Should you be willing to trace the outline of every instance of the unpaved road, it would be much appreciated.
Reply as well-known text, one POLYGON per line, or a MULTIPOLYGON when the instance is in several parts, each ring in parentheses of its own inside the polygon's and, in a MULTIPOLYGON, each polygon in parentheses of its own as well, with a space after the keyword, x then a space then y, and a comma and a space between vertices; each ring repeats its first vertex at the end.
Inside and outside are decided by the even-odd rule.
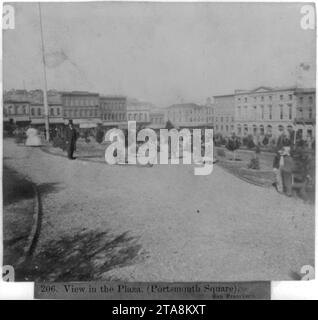
POLYGON ((195 176, 191 165, 156 165, 151 168, 132 166, 113 166, 77 160, 73 161, 43 153, 40 149, 17 146, 10 140, 4 140, 4 163, 39 185, 42 191, 43 219, 41 232, 31 271, 27 277, 42 280, 64 280, 117 279, 133 281, 216 281, 251 280, 283 280, 295 278, 303 265, 314 265, 314 207, 299 200, 282 196, 272 189, 265 189, 246 183, 215 165, 212 175, 206 176, 195 176))

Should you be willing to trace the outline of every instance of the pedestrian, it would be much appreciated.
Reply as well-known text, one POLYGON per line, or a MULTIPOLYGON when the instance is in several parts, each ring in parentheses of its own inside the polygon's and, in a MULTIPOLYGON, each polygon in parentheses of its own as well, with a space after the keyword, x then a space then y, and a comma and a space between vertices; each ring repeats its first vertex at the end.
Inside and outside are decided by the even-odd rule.
POLYGON ((31 126, 27 129, 26 134, 27 138, 25 144, 27 146, 40 146, 42 145, 40 136, 39 135, 37 129, 30 125, 31 126))
POLYGON ((286 193, 287 196, 292 196, 293 178, 293 173, 295 170, 295 163, 293 159, 290 154, 290 148, 289 146, 285 146, 281 155, 280 162, 280 168, 282 175, 283 185, 283 189, 286 193))
POLYGON ((279 150, 276 154, 273 161, 273 169, 275 176, 275 181, 273 184, 273 185, 279 193, 283 193, 283 184, 281 168, 281 162, 282 150, 279 150))
POLYGON ((73 160, 77 158, 73 157, 73 154, 76 149, 76 141, 78 136, 76 130, 73 125, 73 121, 71 120, 69 120, 69 122, 65 132, 65 138, 67 153, 68 159, 73 160))

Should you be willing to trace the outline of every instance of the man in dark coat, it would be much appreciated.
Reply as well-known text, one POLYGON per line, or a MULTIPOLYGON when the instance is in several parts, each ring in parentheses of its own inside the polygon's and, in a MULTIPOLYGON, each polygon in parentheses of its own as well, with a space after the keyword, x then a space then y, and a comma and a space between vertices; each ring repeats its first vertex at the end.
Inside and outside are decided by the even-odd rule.
POLYGON ((77 133, 73 125, 73 121, 71 120, 69 120, 69 122, 65 132, 65 139, 67 151, 68 158, 71 160, 73 160, 76 158, 74 157, 73 156, 73 152, 75 151, 76 147, 77 133))

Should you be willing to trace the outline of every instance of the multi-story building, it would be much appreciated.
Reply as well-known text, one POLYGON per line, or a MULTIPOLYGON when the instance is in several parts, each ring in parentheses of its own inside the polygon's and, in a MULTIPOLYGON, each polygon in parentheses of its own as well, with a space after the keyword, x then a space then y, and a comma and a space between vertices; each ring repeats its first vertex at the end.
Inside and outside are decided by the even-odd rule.
POLYGON ((107 96, 100 96, 101 117, 103 126, 110 127, 122 127, 127 120, 127 98, 124 96, 120 96, 111 95, 107 96))
POLYGON ((213 112, 214 111, 212 120, 213 124, 214 132, 216 134, 218 133, 224 136, 230 136, 235 130, 235 111, 234 102, 235 98, 233 94, 228 95, 222 95, 214 96, 213 112))
MULTIPOLYGON (((236 134, 239 136, 244 136, 251 134, 256 137, 261 137, 265 135, 276 137, 290 128, 297 129, 305 123, 312 126, 315 112, 315 90, 302 90, 295 88, 278 88, 260 87, 253 90, 247 91, 239 90, 235 91, 234 99, 236 134), (299 119, 305 119, 304 123, 299 119), (311 124, 308 124, 309 119, 311 124), (298 123, 297 128, 295 123, 298 123)), ((311 128, 309 132, 312 136, 314 133, 313 128, 311 128)))
POLYGON ((296 89, 295 93, 296 105, 296 115, 294 121, 295 128, 299 135, 304 139, 311 138, 315 136, 316 103, 315 98, 315 89, 296 89))
POLYGON ((166 117, 174 126, 179 127, 196 128, 205 127, 210 124, 209 120, 211 117, 213 109, 207 106, 202 106, 192 103, 183 103, 179 104, 175 104, 168 107, 166 111, 166 117))
POLYGON ((4 122, 8 122, 15 123, 19 125, 26 125, 30 123, 31 122, 30 117, 30 102, 27 100, 19 99, 15 98, 7 98, 9 99, 4 99, 3 108, 3 120, 4 122))
MULTIPOLYGON (((29 98, 30 104, 30 119, 32 124, 42 125, 45 122, 44 117, 45 112, 44 111, 43 92, 40 90, 35 90, 30 92, 29 98)), ((48 110, 49 122, 52 124, 64 124, 63 108, 61 96, 58 92, 54 91, 48 91, 47 97, 48 101, 48 110)))
MULTIPOLYGON (((27 125, 29 124, 40 125, 44 124, 44 113, 43 92, 40 90, 35 90, 28 92, 24 90, 13 90, 15 91, 7 92, 4 96, 4 106, 3 110, 4 114, 3 122, 11 122, 20 125, 27 125)), ((49 118, 51 124, 64 124, 62 102, 59 93, 49 90, 48 95, 49 118)))
POLYGON ((127 120, 130 121, 136 121, 138 127, 147 127, 151 124, 151 120, 150 115, 152 109, 152 105, 150 103, 137 100, 138 99, 129 99, 127 107, 127 120))
POLYGON ((62 101, 64 108, 64 118, 67 122, 67 120, 72 119, 74 124, 86 128, 95 126, 99 123, 101 123, 101 115, 99 95, 98 93, 94 93, 83 91, 74 91, 70 92, 61 92, 62 101))

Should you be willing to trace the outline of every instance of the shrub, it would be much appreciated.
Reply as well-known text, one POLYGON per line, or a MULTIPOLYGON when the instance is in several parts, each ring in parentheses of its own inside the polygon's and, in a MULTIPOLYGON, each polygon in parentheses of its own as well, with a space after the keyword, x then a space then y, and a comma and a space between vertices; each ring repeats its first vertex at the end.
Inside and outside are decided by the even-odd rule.
POLYGON ((26 136, 24 132, 19 131, 19 132, 15 134, 15 143, 19 144, 20 143, 24 143, 26 139, 26 136))
POLYGON ((255 142, 254 144, 253 138, 250 134, 247 138, 247 143, 246 145, 248 149, 253 149, 255 146, 255 142))
POLYGON ((53 147, 55 148, 59 148, 63 150, 63 151, 66 150, 66 144, 63 138, 58 135, 53 138, 53 147))
POLYGON ((248 165, 249 170, 250 169, 259 170, 260 168, 259 158, 257 157, 253 157, 250 161, 248 165))

